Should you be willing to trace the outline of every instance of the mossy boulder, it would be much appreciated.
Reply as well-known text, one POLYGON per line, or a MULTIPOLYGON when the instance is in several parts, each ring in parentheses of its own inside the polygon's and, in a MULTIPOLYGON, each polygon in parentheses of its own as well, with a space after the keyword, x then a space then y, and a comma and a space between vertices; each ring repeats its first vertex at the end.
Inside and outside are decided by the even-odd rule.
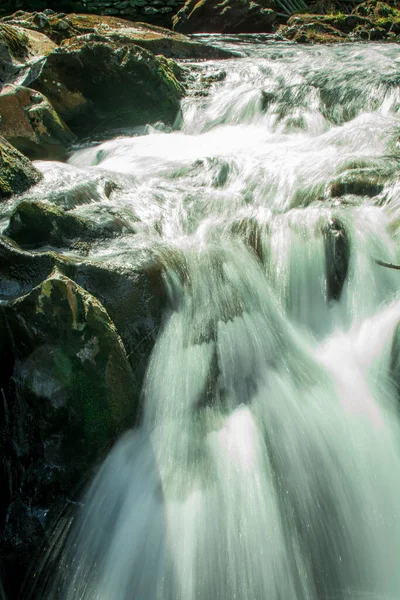
POLYGON ((21 152, 32 159, 55 159, 62 160, 66 158, 68 147, 77 139, 58 115, 46 98, 38 92, 22 86, 7 85, 0 91, 0 133, 21 152))
POLYGON ((22 193, 38 182, 42 179, 42 175, 38 169, 24 156, 3 138, 0 135, 0 201, 5 199, 15 194, 22 193))
POLYGON ((180 99, 184 92, 183 86, 178 81, 174 73, 173 63, 164 57, 158 57, 134 44, 126 41, 122 44, 96 34, 90 34, 74 38, 64 43, 48 56, 46 63, 40 75, 32 86, 47 97, 57 112, 73 130, 82 134, 90 133, 98 126, 133 126, 161 120, 172 125, 180 108, 180 99))
POLYGON ((173 29, 183 33, 267 33, 273 31, 273 26, 276 19, 276 13, 273 9, 277 7, 274 1, 262 0, 258 2, 239 2, 235 0, 188 0, 185 4, 173 18, 173 29))
POLYGON ((134 233, 132 226, 121 219, 116 215, 110 215, 114 218, 98 223, 47 203, 35 202, 23 200, 18 205, 11 216, 8 228, 3 232, 22 247, 37 248, 46 245, 58 247, 67 247, 80 242, 93 242, 97 240, 116 236, 122 233, 134 233))

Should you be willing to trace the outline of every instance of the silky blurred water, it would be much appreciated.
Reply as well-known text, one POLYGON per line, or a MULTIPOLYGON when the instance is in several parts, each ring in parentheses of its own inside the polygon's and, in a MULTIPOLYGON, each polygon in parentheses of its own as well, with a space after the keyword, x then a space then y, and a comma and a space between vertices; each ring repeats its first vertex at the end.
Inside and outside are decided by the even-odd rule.
MULTIPOLYGON (((400 593, 400 447, 396 379, 400 274, 375 262, 399 263, 399 219, 400 47, 396 45, 352 45, 305 47, 248 37, 213 38, 214 42, 241 51, 241 59, 183 65, 190 70, 189 92, 172 132, 149 127, 145 136, 123 136, 78 150, 66 165, 39 163, 46 179, 36 192, 51 201, 56 197, 75 213, 99 220, 110 207, 135 223, 136 233, 97 243, 91 250, 91 259, 129 265, 135 248, 153 248, 161 262, 168 304, 143 386, 143 422, 119 441, 98 472, 68 535, 55 573, 50 574, 46 597, 70 600, 291 600, 399 599, 400 593), (114 183, 110 193, 104 193, 104 180, 114 183), (74 191, 79 184, 79 202, 74 191)), ((62 542, 55 536, 54 553, 62 542)))

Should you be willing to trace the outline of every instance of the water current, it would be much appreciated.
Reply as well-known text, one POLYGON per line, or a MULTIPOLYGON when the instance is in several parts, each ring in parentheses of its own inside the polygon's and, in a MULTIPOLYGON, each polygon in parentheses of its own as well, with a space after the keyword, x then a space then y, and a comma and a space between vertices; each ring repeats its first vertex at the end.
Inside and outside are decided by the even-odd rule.
POLYGON ((130 265, 133 250, 151 248, 162 262, 168 304, 147 372, 142 393, 143 413, 140 425, 120 439, 96 475, 66 541, 57 569, 51 574, 47 597, 76 600, 397 600, 400 596, 400 437, 398 415, 400 273, 376 262, 399 264, 400 190, 400 46, 367 44, 309 47, 244 36, 240 38, 211 38, 213 42, 238 51, 236 59, 185 64, 190 88, 174 129, 151 125, 140 135, 123 135, 78 149, 67 164, 38 163, 46 176, 37 193, 50 199, 62 193, 72 212, 100 220, 112 209, 136 230, 107 243, 101 240, 91 249, 91 259, 130 265), (103 176, 115 182, 107 198, 97 184, 103 176), (78 186, 92 201, 73 204, 78 186))

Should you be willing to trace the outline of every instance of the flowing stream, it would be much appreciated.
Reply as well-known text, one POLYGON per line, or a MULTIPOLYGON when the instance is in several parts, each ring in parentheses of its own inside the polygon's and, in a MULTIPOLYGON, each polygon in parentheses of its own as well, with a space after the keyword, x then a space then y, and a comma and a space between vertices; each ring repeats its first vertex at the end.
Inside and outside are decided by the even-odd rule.
POLYGON ((40 163, 46 181, 38 188, 50 198, 69 187, 96 185, 99 176, 111 177, 116 185, 111 195, 69 207, 74 213, 101 220, 110 207, 135 227, 135 234, 96 243, 92 258, 129 266, 133 249, 150 247, 162 263, 169 303, 144 381, 142 423, 118 442, 98 472, 69 535, 55 573, 51 574, 47 597, 76 600, 397 600, 400 596, 400 438, 398 415, 400 273, 375 262, 399 263, 400 189, 400 45, 352 45, 305 47, 245 36, 238 38, 214 38, 214 42, 239 51, 243 56, 227 61, 187 64, 191 87, 174 130, 148 127, 145 135, 126 135, 77 150, 67 165, 40 163))

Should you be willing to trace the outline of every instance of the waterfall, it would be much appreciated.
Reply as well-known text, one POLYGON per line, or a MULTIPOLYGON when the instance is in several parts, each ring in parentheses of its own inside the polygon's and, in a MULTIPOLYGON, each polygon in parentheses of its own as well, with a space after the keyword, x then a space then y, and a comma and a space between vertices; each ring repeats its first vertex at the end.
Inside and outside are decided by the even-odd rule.
POLYGON ((221 38, 218 43, 241 49, 243 58, 190 65, 193 91, 183 102, 180 128, 168 133, 149 128, 148 135, 115 139, 77 151, 65 169, 109 172, 118 178, 119 188, 110 201, 127 214, 133 210, 140 222, 136 237, 99 243, 96 250, 98 260, 128 261, 131 244, 153 245, 162 263, 168 306, 148 368, 142 394, 143 413, 139 426, 119 440, 99 470, 71 527, 55 534, 51 553, 63 549, 42 597, 81 600, 395 600, 400 596, 400 439, 396 382, 400 313, 400 275, 376 262, 400 263, 398 239, 400 191, 397 181, 400 90, 397 73, 400 51, 396 45, 321 47, 253 43, 247 39, 221 38))

